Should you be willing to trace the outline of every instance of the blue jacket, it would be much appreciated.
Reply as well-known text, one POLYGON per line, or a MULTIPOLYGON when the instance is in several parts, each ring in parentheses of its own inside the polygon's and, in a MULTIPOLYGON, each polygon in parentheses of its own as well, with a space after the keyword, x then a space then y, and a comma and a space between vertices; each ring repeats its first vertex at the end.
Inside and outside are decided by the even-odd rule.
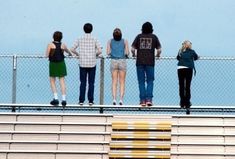
POLYGON ((178 66, 185 66, 189 68, 195 69, 194 62, 194 61, 198 59, 198 56, 194 50, 190 49, 187 49, 183 52, 179 52, 177 56, 178 64, 178 66))

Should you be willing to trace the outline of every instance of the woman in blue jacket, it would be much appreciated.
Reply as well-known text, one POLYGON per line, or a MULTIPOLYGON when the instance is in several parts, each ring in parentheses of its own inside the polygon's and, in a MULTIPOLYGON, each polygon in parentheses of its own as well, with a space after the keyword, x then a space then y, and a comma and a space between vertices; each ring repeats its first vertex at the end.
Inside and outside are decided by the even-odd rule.
POLYGON ((188 40, 187 40, 182 43, 182 46, 177 56, 178 64, 178 72, 179 88, 180 104, 181 108, 186 108, 186 113, 189 114, 190 114, 190 106, 192 105, 190 100, 191 98, 191 82, 194 69, 195 71, 194 61, 198 59, 199 58, 195 51, 193 50, 192 49, 192 43, 188 40))

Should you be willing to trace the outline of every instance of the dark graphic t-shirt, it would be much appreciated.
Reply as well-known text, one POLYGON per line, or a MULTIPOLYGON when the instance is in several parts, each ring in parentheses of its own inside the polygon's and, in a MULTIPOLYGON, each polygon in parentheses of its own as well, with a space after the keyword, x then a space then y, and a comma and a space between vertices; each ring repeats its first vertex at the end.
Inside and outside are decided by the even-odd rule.
POLYGON ((135 39, 132 44, 132 48, 133 46, 136 50, 137 48, 137 56, 136 65, 145 65, 154 66, 155 64, 155 49, 160 49, 161 47, 160 41, 159 41, 158 37, 154 34, 139 34, 135 39))

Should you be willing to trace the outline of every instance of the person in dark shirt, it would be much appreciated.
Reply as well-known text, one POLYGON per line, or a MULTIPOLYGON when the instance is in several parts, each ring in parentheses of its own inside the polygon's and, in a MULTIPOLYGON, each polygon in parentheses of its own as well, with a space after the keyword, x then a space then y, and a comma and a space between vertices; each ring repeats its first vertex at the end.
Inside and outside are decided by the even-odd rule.
POLYGON ((52 105, 58 105, 59 103, 56 85, 56 77, 58 77, 59 78, 62 95, 62 103, 61 101, 62 106, 66 106, 66 87, 64 78, 67 74, 66 67, 64 59, 65 58, 64 53, 64 51, 71 55, 70 51, 69 50, 65 44, 61 43, 62 37, 62 32, 58 31, 56 31, 55 33, 54 31, 53 37, 54 41, 48 44, 46 52, 46 57, 49 57, 49 69, 50 83, 52 91, 54 95, 54 97, 52 101, 49 103, 52 105))
POLYGON ((158 38, 154 33, 153 35, 153 27, 151 23, 147 22, 142 25, 142 33, 136 36, 136 37, 132 44, 132 49, 131 49, 133 56, 133 57, 137 56, 136 60, 137 76, 138 80, 139 90, 140 105, 143 106, 151 106, 153 105, 152 100, 153 96, 154 76, 155 56, 159 59, 161 52, 161 46, 160 42, 158 38), (147 82, 147 87, 145 86, 145 82, 147 82), (155 54, 155 50, 157 50, 156 56, 155 54))
POLYGON ((178 53, 177 57, 178 63, 178 72, 179 88, 180 104, 181 108, 186 108, 186 113, 189 114, 190 114, 190 106, 192 105, 190 101, 191 97, 191 83, 193 72, 194 69, 195 71, 194 61, 198 59, 199 58, 195 51, 193 50, 192 49, 192 44, 189 40, 185 40, 182 44, 182 46, 178 53))

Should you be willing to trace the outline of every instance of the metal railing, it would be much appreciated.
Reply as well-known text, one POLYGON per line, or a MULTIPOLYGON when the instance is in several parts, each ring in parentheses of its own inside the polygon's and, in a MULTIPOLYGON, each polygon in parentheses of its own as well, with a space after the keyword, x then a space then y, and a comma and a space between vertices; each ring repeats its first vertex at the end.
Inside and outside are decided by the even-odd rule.
MULTIPOLYGON (((43 56, 31 56, 14 55, 10 56, 0 56, 0 103, 28 103, 37 104, 35 103, 47 104, 52 98, 49 82, 48 59, 43 56)), ((196 63, 197 75, 193 77, 192 84, 192 104, 200 106, 204 105, 211 106, 217 105, 220 106, 235 106, 235 57, 201 57, 196 63)), ((156 61, 155 71, 154 92, 153 102, 157 105, 178 105, 179 101, 178 88, 177 65, 177 60, 173 57, 162 57, 156 61)), ((107 105, 112 103, 111 84, 110 59, 106 58, 97 59, 97 68, 95 86, 95 104, 107 105)), ((79 95, 79 68, 77 58, 69 57, 66 61, 68 75, 66 76, 67 94, 67 100, 69 104, 77 104, 79 95)), ((124 104, 129 105, 135 105, 139 103, 139 94, 136 73, 135 59, 129 58, 127 61, 126 89, 125 93, 124 104)))

